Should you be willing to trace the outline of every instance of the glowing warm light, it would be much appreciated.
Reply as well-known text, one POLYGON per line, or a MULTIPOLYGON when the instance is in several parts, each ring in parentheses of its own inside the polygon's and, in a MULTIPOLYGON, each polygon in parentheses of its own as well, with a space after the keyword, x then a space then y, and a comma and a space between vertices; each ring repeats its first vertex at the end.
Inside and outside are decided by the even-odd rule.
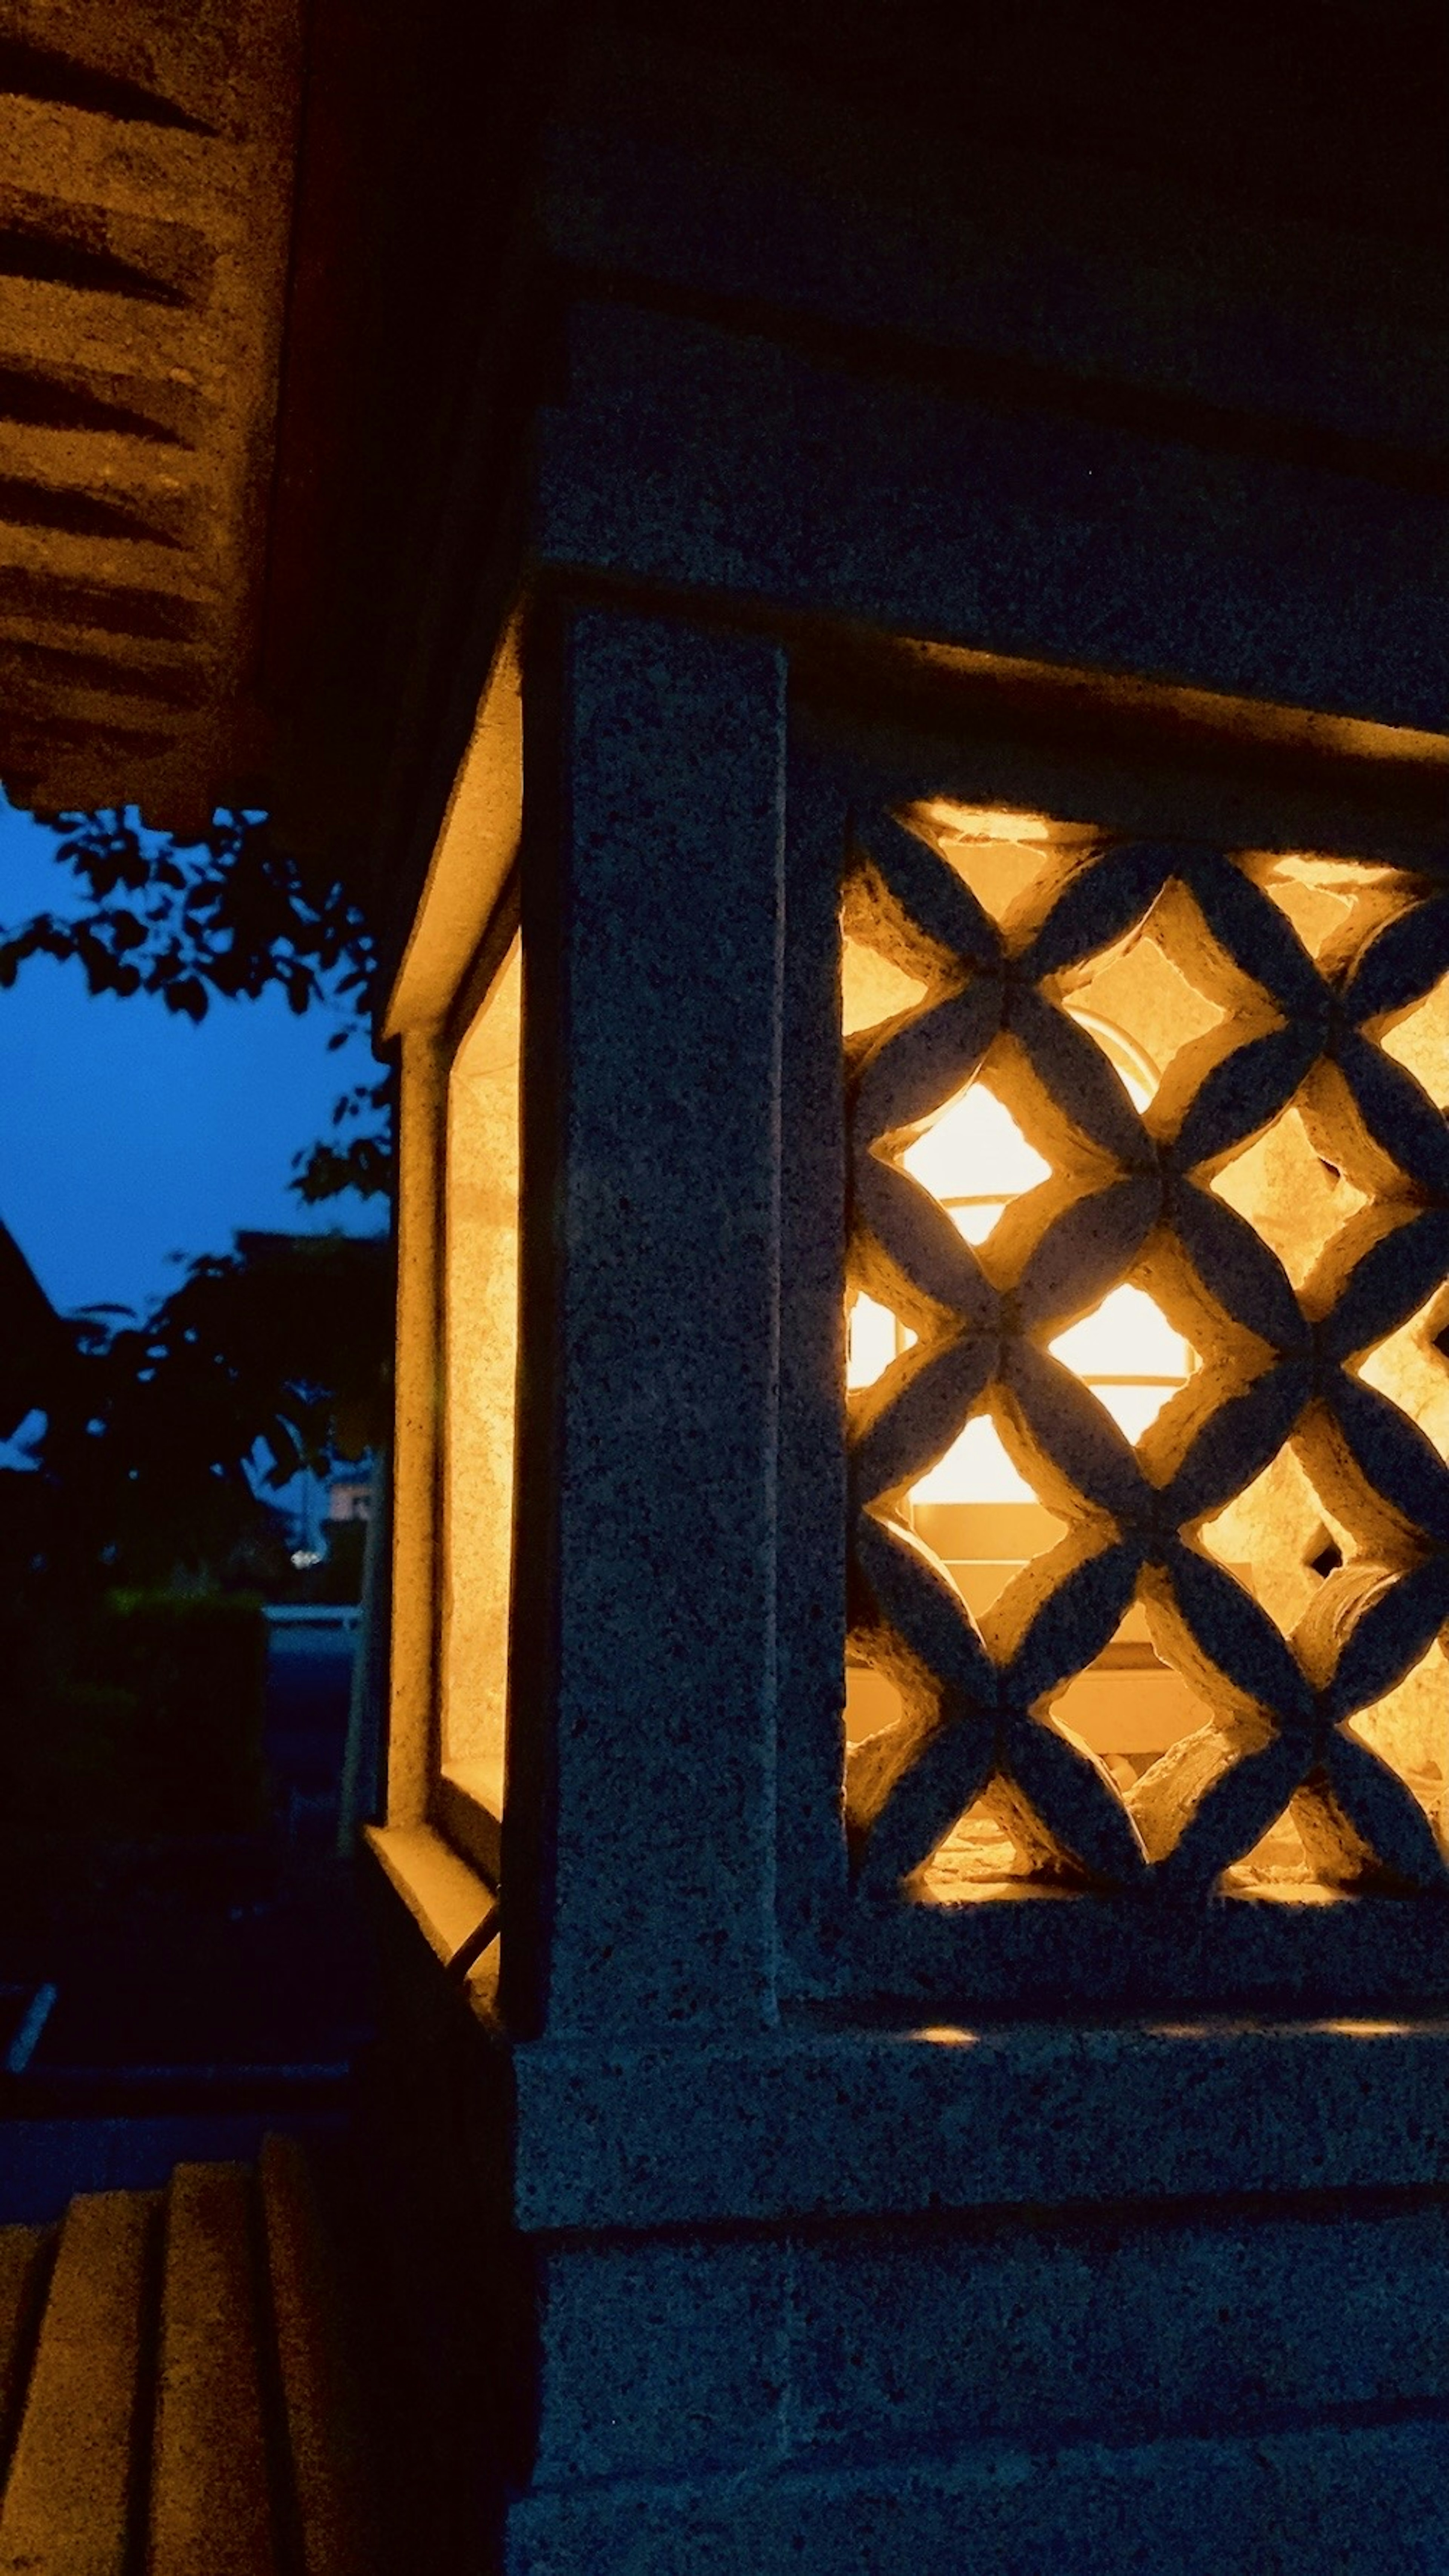
POLYGON ((1353 925, 1362 937, 1375 921, 1389 918, 1414 898, 1414 880, 1406 871, 1310 853, 1265 853, 1249 865, 1257 880, 1286 915, 1312 955, 1320 957, 1328 942, 1353 925))
MULTIPOLYGON (((1026 1564, 1057 1544, 1068 1524, 1041 1500, 1016 1465, 990 1411, 969 1419, 949 1448, 909 1489, 902 1514, 949 1576, 973 1617, 985 1618, 1026 1564)), ((1007 1208, 1052 1176, 1050 1166, 988 1083, 970 1082, 899 1156, 901 1167, 935 1197, 969 1244, 987 1243, 1007 1208)), ((1187 1343, 1146 1292, 1125 1283, 1056 1335, 1049 1346, 1054 1356, 1080 1376, 1133 1444, 1188 1378, 1195 1361, 1187 1343)), ((1102 1667, 1077 1676, 1059 1701, 1063 1721, 1109 1760, 1124 1788, 1170 1742, 1193 1729, 1201 1716, 1181 1678, 1159 1665, 1139 1604, 1125 1614, 1102 1667)), ((853 1389, 873 1385, 916 1337, 886 1306, 862 1292, 849 1313, 848 1382, 853 1389)), ((1144 1108, 1156 1093, 1159 1070, 1140 1041, 1079 1002, 1066 1004, 1113 1065, 1134 1105, 1144 1108)), ((888 1677, 856 1665, 847 1672, 845 1722, 849 1740, 857 1742, 899 1721, 900 1699, 888 1677)), ((990 1818, 963 1821, 959 1836, 965 1887, 998 1879, 1012 1865, 1009 1840, 990 1818)), ((869 995, 861 982, 860 1000, 885 1000, 884 984, 869 995)))
POLYGON ((942 1458, 911 1488, 910 1499, 913 1504, 951 1503, 1036 1504, 1037 1497, 1013 1464, 989 1415, 974 1416, 942 1458))
POLYGON ((1095 1310, 1055 1338, 1048 1346, 1053 1354, 1082 1377, 1126 1435, 1134 1444, 1190 1374, 1192 1355, 1183 1337, 1174 1331, 1153 1300, 1141 1290, 1126 1284, 1112 1291, 1095 1310))
POLYGON ((1379 1042, 1421 1085, 1440 1109, 1449 1108, 1449 978, 1445 978, 1418 1004, 1382 1035, 1379 1042))
POLYGON ((900 1157, 903 1168, 944 1205, 964 1239, 973 1244, 984 1243, 1009 1203, 1050 1176, 1050 1167, 1030 1144, 1011 1113, 982 1082, 974 1082, 956 1096, 937 1120, 900 1157))
POLYGON ((862 1292, 853 1302, 848 1317, 847 1384, 852 1390, 872 1386, 901 1351, 918 1338, 889 1310, 862 1292))
POLYGON ((1443 1458, 1449 1459, 1449 1373, 1442 1336, 1448 1320, 1444 1291, 1440 1287, 1408 1321, 1356 1363, 1355 1374, 1398 1406, 1428 1437, 1443 1458))
MULTIPOLYGON (((1189 1580, 1172 1607, 1151 1575, 1122 1598, 1109 1636, 1104 1587, 1072 1583, 1119 1513, 1083 1506, 1095 1484, 1066 1369, 1115 1423, 1155 1479, 1210 1416, 1215 1477, 1230 1436, 1235 1366, 1206 1322, 1199 1355, 1175 1326, 1181 1307, 1158 1242, 1134 1274, 1170 1301, 1124 1280, 1083 1313, 1067 1302, 1076 1242, 1092 1235, 1096 1204, 1076 1208, 1054 1240, 1051 1221, 1076 1191, 1102 1190, 1105 1159, 1070 1136, 1071 1054, 1059 1017, 1049 1051, 1019 1022, 928 1124, 875 1142, 978 1250, 986 1292, 936 1288, 949 1312, 928 1321, 928 1264, 905 1211, 879 1207, 878 1294, 900 1293, 926 1345, 902 1362, 911 1334, 883 1306, 859 1297, 850 1320, 851 1384, 910 1383, 929 1354, 905 1476, 961 1417, 930 1414, 959 1363, 954 1338, 979 1312, 984 1378, 993 1334, 1027 1331, 1055 1365, 1055 1397, 1028 1384, 1019 1344, 944 1454, 876 1504, 914 1537, 1000 1667, 1047 1603, 1054 1655, 1031 1712, 1115 1782, 1155 1867, 1213 1791, 1201 1754, 1237 1760, 1264 1739, 1269 1716, 1223 1745, 1213 1618, 1200 1634, 1189 1580), (1192 1759, 1163 1762, 1193 1738, 1192 1759)), ((1244 900, 1216 856, 1169 876, 1107 947, 1076 938, 1106 840, 1085 826, 938 801, 905 817, 999 928, 1002 955, 1023 961, 1042 918, 1067 894, 1077 908, 1072 937, 1042 942, 1041 1000, 1073 1021, 1118 1079, 1119 1166, 1147 1163, 1124 1144, 1140 1117, 1161 1130, 1255 1039, 1305 1024, 1393 922, 1401 927, 1355 993, 1413 995, 1361 1022, 1380 1074, 1317 1071, 1201 1179, 1320 1306, 1353 1274, 1362 1339, 1345 1364, 1364 1397, 1364 1425, 1393 1406, 1443 1460, 1449 1457, 1449 1288, 1431 1261, 1413 1315, 1398 1314, 1399 1278, 1370 1274, 1361 1249, 1420 1216, 1422 1196, 1372 1100, 1388 1101, 1391 1063, 1449 1112, 1449 977, 1415 932, 1432 880, 1402 870, 1298 852, 1232 851, 1244 900), (1274 943, 1299 952, 1297 978, 1257 979, 1274 943)), ((1245 1641, 1251 1601, 1312 1673, 1420 1564, 1406 1502, 1312 1413, 1211 1512, 1180 1524, 1186 1550, 1220 1566, 1238 1589, 1245 1641)), ((1226 1891, 1323 1906, 1372 1881, 1376 1864, 1411 1886, 1432 1867, 1413 1801, 1443 1844, 1449 1797, 1444 1731, 1449 1629, 1420 1641, 1405 1670, 1381 1658, 1392 1618, 1369 1640, 1368 1667, 1394 1684, 1344 1718, 1341 1742, 1375 1757, 1403 1794, 1391 1840, 1389 1781, 1381 1780, 1385 1840, 1355 1813, 1350 1830, 1313 1776, 1241 1855, 1229 1799, 1206 1841, 1226 1891)), ((1073 1837, 1003 1767, 911 1874, 934 1903, 1007 1892, 1075 1860, 1073 1837)), ((922 1761, 920 1683, 870 1627, 891 1605, 852 1605, 842 1718, 852 1748, 904 1725, 908 1736, 863 1758, 852 1820, 871 1828, 881 1787, 922 1761)), ((919 1003, 897 963, 846 960, 846 1005, 862 1028, 954 996, 938 949, 906 938, 903 889, 879 856, 845 907, 850 923, 923 975, 919 1003)), ((1226 1325, 1252 1337, 1256 1303, 1229 1280, 1218 1288, 1226 1325)), ((1397 2023, 1357 2016, 1319 2025, 1359 2044, 1393 2032, 1397 2023)), ((951 1025, 943 1018, 914 1056, 918 1079, 951 1025)), ((973 910, 962 960, 993 947, 973 910)), ((935 1226, 934 1267, 959 1273, 963 1251, 948 1263, 935 1226)), ((1405 1638, 1419 1609, 1405 1587, 1405 1638)), ((1254 1668, 1275 1669, 1267 1637, 1254 1668)))
POLYGON ((921 979, 862 942, 847 935, 842 939, 842 1029, 847 1038, 874 1027, 921 1003, 927 988, 921 979))
POLYGON ((1055 828, 1048 819, 1037 814, 971 807, 937 799, 922 810, 939 831, 951 838, 996 841, 1018 844, 1050 842, 1055 828))
POLYGON ((1093 828, 1053 821, 1039 814, 960 805, 939 799, 915 808, 915 819, 927 831, 943 859, 965 883, 990 915, 1002 921, 1039 878, 1049 854, 1089 844, 1096 836, 1093 828))
MULTIPOLYGON (((964 1238, 975 1246, 987 1241, 1008 1206, 1050 1176, 1050 1166, 1032 1146, 1008 1108, 983 1081, 969 1083, 899 1157, 903 1168, 941 1203, 964 1238)), ((1049 1349, 1087 1383, 1128 1439, 1135 1443, 1191 1374, 1194 1355, 1146 1292, 1124 1284, 1052 1341, 1049 1349)), ((970 1421, 950 1448, 910 1490, 911 1505, 1035 1505, 1036 1497, 1010 1458, 989 1415, 970 1421)), ((850 1307, 847 1382, 853 1389, 871 1385, 916 1337, 887 1308, 860 1294, 850 1307)), ((1080 1008, 1074 1015, 1104 1046, 1136 1106, 1145 1106, 1156 1090, 1157 1070, 1138 1043, 1092 1012, 1080 1008)))
POLYGON ((1158 1072, 1146 1050, 1125 1032, 1087 1007, 1068 999, 1064 1007, 1077 1024, 1098 1039, 1136 1107, 1143 1111, 1154 1097, 1158 1082, 1158 1072))
POLYGON ((444 1429, 442 1488, 442 1613, 439 1659, 441 1757, 446 1768, 490 1784, 483 1801, 501 1814, 511 1574, 519 1275, 521 952, 517 941, 454 1054, 448 1089, 443 1287, 444 1429))
MULTIPOLYGON (((1324 1158, 1296 1101, 1209 1179, 1212 1191, 1252 1225, 1281 1262, 1295 1288, 1301 1289, 1336 1236, 1370 1200, 1342 1165, 1324 1158)), ((1337 1123, 1345 1158, 1352 1161, 1368 1149, 1356 1110, 1347 1105, 1337 1123)))

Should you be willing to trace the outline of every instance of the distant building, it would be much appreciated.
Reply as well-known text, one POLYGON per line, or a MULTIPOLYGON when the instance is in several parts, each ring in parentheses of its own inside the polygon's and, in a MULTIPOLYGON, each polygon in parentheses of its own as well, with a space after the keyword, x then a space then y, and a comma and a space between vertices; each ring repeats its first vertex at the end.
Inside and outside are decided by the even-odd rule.
POLYGON ((50 1303, 13 1236, 0 1223, 0 1442, 9 1441, 31 1415, 45 1412, 73 1358, 74 1342, 70 1327, 50 1303))
POLYGON ((330 1524, 366 1523, 371 1519, 371 1473, 352 1472, 332 1479, 328 1488, 326 1519, 330 1524))

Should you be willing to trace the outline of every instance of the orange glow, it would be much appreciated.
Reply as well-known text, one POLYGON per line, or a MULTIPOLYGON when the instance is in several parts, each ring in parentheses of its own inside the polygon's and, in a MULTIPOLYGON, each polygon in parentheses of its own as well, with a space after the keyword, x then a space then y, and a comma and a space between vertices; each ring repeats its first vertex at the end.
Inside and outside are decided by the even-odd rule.
POLYGON ((982 1082, 975 1081, 962 1091, 900 1157, 902 1167, 944 1205, 965 1240, 978 1245, 988 1238, 1007 1205, 1050 1176, 1050 1166, 1031 1146, 1010 1112, 982 1082))
MULTIPOLYGON (((1050 1176, 1051 1168, 989 1085, 978 1078, 963 1088, 899 1156, 900 1166, 937 1199, 968 1243, 986 1244, 1007 1207, 1050 1176)), ((1190 1374, 1194 1359, 1188 1345, 1145 1291, 1124 1284, 1109 1293, 1095 1309, 1056 1336, 1048 1348, 1090 1387, 1129 1440, 1135 1443, 1190 1374)), ((1033 1504, 1037 1499, 1014 1466, 990 1417, 982 1415, 969 1422, 950 1449, 911 1488, 911 1504, 1033 1504)), ((917 1337, 880 1303, 862 1294, 851 1303, 846 1383, 854 1389, 871 1385, 917 1337)), ((1140 1046, 1098 1015, 1080 1009, 1075 1015, 1107 1051, 1135 1105, 1144 1107, 1155 1091, 1157 1072, 1140 1046)))
POLYGON ((1154 1301, 1143 1291, 1124 1284, 1109 1293, 1099 1306, 1049 1343, 1050 1352, 1084 1379, 1129 1439, 1135 1443, 1191 1372, 1191 1354, 1185 1339, 1172 1328, 1154 1301))
MULTIPOLYGON (((1444 1717, 1449 1641, 1437 1593, 1415 1595, 1449 1447, 1449 1285, 1416 1142, 1449 1107, 1449 974, 1442 973, 1432 875, 1313 853, 1240 850, 1145 865, 1139 905, 1106 833, 1037 815, 935 802, 903 818, 960 882, 926 866, 934 903, 916 905, 920 860, 869 840, 841 912, 861 950, 843 974, 857 1140, 935 1201, 940 1217, 879 1189, 861 1269, 875 1296, 850 1295, 849 1386, 874 1388, 872 1457, 898 1460, 865 1509, 915 1540, 999 1671, 1031 1688, 1030 1714, 1106 1771, 1156 1868, 1229 1770, 1263 1743, 1293 1663, 1315 1685, 1331 1672, 1344 1707, 1332 1760, 1377 1759, 1383 1823, 1370 1830, 1330 1765, 1304 1780, 1246 1850, 1224 1800, 1205 1839, 1226 1892, 1322 1906, 1375 1882, 1431 1885, 1449 1826, 1444 1717), (1267 1458, 1249 1454, 1272 1403, 1254 1414, 1237 1487, 1224 1471, 1236 1406, 1261 1378, 1290 1295, 1344 1341, 1344 1379, 1293 1415, 1267 1458), (1106 1562, 1135 1512, 1113 1489, 1066 1369, 1115 1423, 1168 1508, 1217 1497, 1177 1527, 1182 1563, 1106 1562), (1204 1191, 1237 1221, 1207 1264, 1207 1200, 1180 1233, 1135 1180, 1172 1135, 1204 1191), (1187 1573, 1191 1555, 1230 1578, 1245 1640, 1257 1618, 1260 1650, 1230 1671, 1218 1650, 1210 1587, 1187 1573), (1415 1432, 1425 1514, 1410 1504, 1410 1466, 1391 1472, 1393 1410, 1415 1432), (1335 992, 1357 1034, 1352 1049, 1323 1052, 1317 1025, 1335 992), (1008 985, 1033 981, 1048 1024, 975 985, 998 972, 1008 985), (1288 1031, 1308 1042, 1277 1057, 1285 1087, 1254 1105, 1274 1066, 1252 1044, 1288 1031), (1092 1045, 1097 1071, 1078 1104, 1066 1016, 1092 1045), (1188 1126, 1216 1084, 1219 1105, 1189 1139, 1188 1126), (962 1390, 953 1413, 932 1413, 952 1379, 962 1390), (1371 1618, 1363 1661, 1345 1653, 1371 1618), (941 1371, 916 1384, 926 1350, 941 1371)), ((847 1777, 851 1823, 872 1833, 880 1799, 928 1757, 949 1676, 894 1624, 868 1536, 860 1551, 844 1660, 846 1745, 876 1747, 847 1777)), ((948 1904, 1077 1871, 1076 1826, 1044 1813, 998 1734, 986 1783, 909 1875, 932 1903, 948 1904)), ((1364 2042, 1396 2025, 1356 2016, 1323 2026, 1364 2042)))

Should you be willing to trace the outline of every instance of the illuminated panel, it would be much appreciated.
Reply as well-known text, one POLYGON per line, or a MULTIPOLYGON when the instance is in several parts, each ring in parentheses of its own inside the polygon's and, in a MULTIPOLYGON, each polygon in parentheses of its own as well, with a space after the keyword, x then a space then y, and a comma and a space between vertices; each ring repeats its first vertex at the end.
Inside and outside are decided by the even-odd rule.
POLYGON ((444 1201, 443 1328, 443 1576, 440 1648, 441 1756, 445 1770, 496 1815, 501 1811, 506 1716, 515 1447, 515 1388, 518 1346, 521 957, 517 941, 454 1054, 448 1090, 444 1201))
POLYGON ((1150 1873, 1190 1894, 1223 1880, 1286 1896, 1350 1887, 1442 1888, 1449 1579, 1449 1154, 1441 1029, 1449 1024, 1449 900, 1413 877, 1346 859, 1123 843, 1048 818, 934 804, 863 827, 845 890, 843 991, 852 1139, 848 1400, 854 1502, 846 1811, 861 1892, 957 1900, 1015 1881, 1127 1887, 1150 1873))

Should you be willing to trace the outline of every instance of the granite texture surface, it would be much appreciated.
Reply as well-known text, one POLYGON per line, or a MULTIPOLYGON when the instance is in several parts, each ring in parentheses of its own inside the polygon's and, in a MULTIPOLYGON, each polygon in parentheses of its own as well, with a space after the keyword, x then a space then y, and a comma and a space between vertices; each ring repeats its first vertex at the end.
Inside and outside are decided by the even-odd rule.
POLYGON ((769 644, 588 611, 569 622, 560 651, 558 730, 534 758, 556 768, 560 828, 551 847, 526 852, 523 929, 529 1047, 547 1049, 560 1073, 552 1117, 528 1094, 526 1170, 535 1232, 525 1250, 523 1338, 533 1395, 521 1432, 521 1484, 550 1502, 537 1563, 525 1535, 519 1626, 530 1628, 542 1723, 515 1746, 514 1778, 533 1764, 527 1807, 538 1839, 520 1852, 504 1819, 504 1875, 517 1888, 513 1958, 531 1949, 539 1981, 531 2005, 552 2031, 762 2025, 774 2014, 775 1460, 778 1276, 779 989, 782 930, 784 659, 769 644))
MULTIPOLYGON (((1429 262, 1406 248, 1222 201, 1209 218, 1181 178, 1041 155, 1029 130, 1002 129, 963 152, 957 134, 923 129, 874 99, 817 121, 800 114, 784 80, 723 81, 684 51, 596 42, 582 68, 569 113, 550 130, 542 213, 552 247, 571 264, 766 314, 782 335, 799 323, 857 333, 861 356, 888 349, 902 368, 922 371, 946 352, 1077 376, 1104 406, 1146 389, 1197 401, 1240 422, 1249 405, 1261 431, 1269 421, 1433 450, 1441 434, 1449 353, 1429 262)), ((1001 374, 997 385, 1019 395, 1032 379, 1001 374)))
POLYGON ((1437 2576, 1449 2544, 1449 2424, 1426 2419, 1231 2438, 1187 2438, 1116 2448, 1100 2441, 1044 2450, 985 2444, 949 2460, 847 2472, 745 2478, 729 2474, 658 2489, 626 2484, 535 2496, 509 2514, 505 2562, 508 2576, 563 2576, 589 2566, 641 2576, 878 2576, 919 2556, 945 2576, 1175 2576, 1437 2576))
POLYGON ((911 2030, 788 2031, 755 2046, 719 2042, 606 2050, 519 2048, 511 2058, 516 2100, 515 2217, 526 2230, 678 2226, 1088 2201, 1159 2200, 1221 2193, 1444 2188, 1449 2182, 1449 2025, 1439 2020, 1211 2021, 1103 2023, 934 2024, 911 2030))
POLYGON ((1433 568, 1443 561, 1449 506, 1438 493, 1396 488, 1300 461, 1210 451, 1049 410, 1011 412, 904 383, 873 380, 763 338, 649 312, 581 305, 571 314, 568 399, 542 418, 534 539, 542 561, 561 570, 589 566, 688 596, 748 604, 758 613, 823 615, 999 653, 1097 666, 1415 728, 1442 725, 1449 600, 1433 568))
POLYGON ((1449 2281, 1449 2212, 1444 2202, 1285 2203, 1193 2211, 1082 2213, 876 2226, 780 2236, 588 2242, 547 2248, 539 2257, 539 2406, 534 2488, 581 2478, 658 2477, 924 2457, 988 2439, 1026 2445, 1099 2437, 1117 2446, 1178 2433, 1258 2434, 1412 2408, 1449 2407, 1449 2353, 1441 2327, 1449 2281))
POLYGON ((1297 1910, 1105 1900, 894 1914, 868 2012, 833 1998, 845 1872, 839 1808, 841 1137, 837 905, 844 810, 858 799, 946 793, 1100 821, 1107 774, 1118 828, 1395 855, 1366 736, 1331 778, 1312 735, 1320 716, 1439 727, 1448 647, 1442 487, 1349 453, 1353 440, 1423 442, 1439 327, 1290 226, 1202 229, 1117 175, 1013 197, 996 163, 886 173, 861 135, 753 130, 748 100, 679 127, 596 62, 546 151, 540 210, 567 306, 526 505, 539 604, 528 641, 524 929, 531 997, 523 1582, 500 1993, 426 2004, 432 1958, 399 1969, 392 2132, 407 2184, 414 2353, 438 2384, 465 2564, 529 2576, 884 2576, 920 2556, 943 2576, 1436 2576, 1449 2548, 1449 1905, 1352 1900, 1297 1910), (1276 742, 1276 822, 1219 734, 1178 803, 1118 706, 1108 748, 1089 681, 1068 746, 1038 708, 1024 725, 904 704, 910 642, 1306 711, 1276 742), (897 717, 873 695, 869 654, 892 657, 897 717), (1228 1958, 1236 2018, 1208 2012, 1228 1958))

